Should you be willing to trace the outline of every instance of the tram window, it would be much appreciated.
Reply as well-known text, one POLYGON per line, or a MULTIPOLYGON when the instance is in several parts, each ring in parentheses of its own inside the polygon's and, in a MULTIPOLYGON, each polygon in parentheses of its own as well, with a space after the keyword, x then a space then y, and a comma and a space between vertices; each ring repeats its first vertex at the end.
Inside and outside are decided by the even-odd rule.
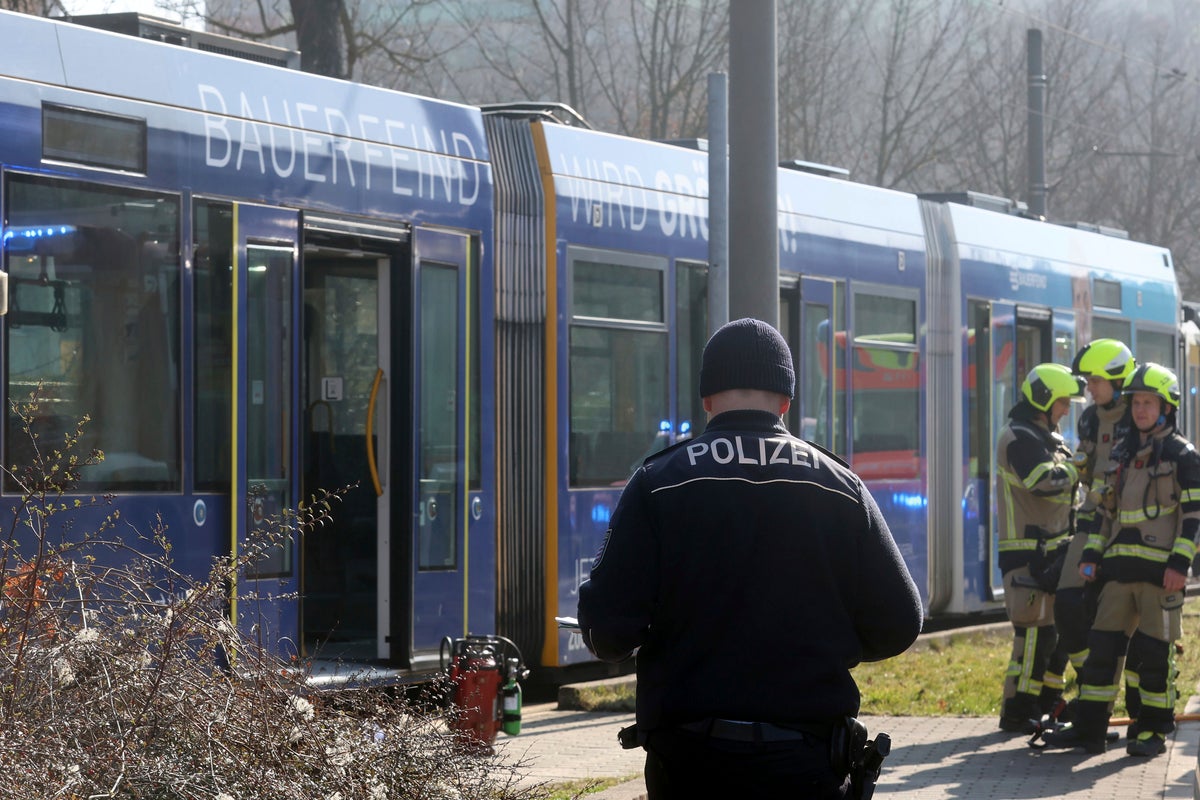
POLYGON ((1172 334, 1164 332, 1138 329, 1137 336, 1135 357, 1139 363, 1153 362, 1167 366, 1174 371, 1176 370, 1175 340, 1172 334))
POLYGON ((971 299, 968 308, 969 323, 967 352, 968 358, 968 368, 964 379, 968 402, 968 423, 966 429, 969 457, 968 474, 971 478, 986 479, 990 472, 991 446, 986 412, 991 403, 991 318, 991 310, 987 303, 971 299))
POLYGON ((114 115, 81 109, 46 104, 43 108, 43 157, 49 160, 64 161, 142 173, 146 173, 147 153, 147 125, 144 119, 114 115))
POLYGON ((669 418, 668 342, 664 300, 665 260, 608 253, 602 262, 590 253, 577 255, 571 265, 571 306, 573 314, 569 337, 570 432, 569 437, 569 480, 571 486, 610 486, 623 484, 645 456, 663 447, 670 440, 669 418))
MULTIPOLYGON (((59 442, 85 415, 90 417, 80 441, 83 454, 94 448, 104 451, 105 461, 81 470, 80 488, 87 490, 178 490, 180 486, 178 199, 29 176, 11 176, 5 185, 8 213, 5 230, 4 267, 9 275, 9 314, 7 318, 6 399, 19 402, 40 390, 39 431, 44 442, 59 442)), ((4 458, 7 464, 28 464, 30 443, 10 410, 4 458)))
POLYGON ((799 395, 804 416, 796 432, 798 436, 826 447, 833 447, 832 440, 828 398, 829 394, 828 379, 831 370, 829 333, 831 326, 829 305, 805 302, 803 326, 800 342, 806 357, 802 359, 803 369, 800 375, 799 395))
POLYGON ((853 380, 853 447, 852 466, 866 477, 916 477, 918 468, 914 457, 919 449, 919 357, 918 352, 856 346, 853 380))
POLYGON ((849 380, 851 386, 853 417, 852 466, 866 478, 899 478, 914 477, 919 474, 920 396, 919 354, 916 349, 916 300, 858 292, 854 296, 854 339, 853 358, 849 380))
POLYGON ((578 259, 572 264, 572 312, 574 317, 660 323, 664 321, 663 286, 663 271, 628 265, 603 263, 578 259))
POLYGON ((916 317, 916 300, 907 300, 861 292, 854 295, 854 336, 856 342, 873 341, 900 344, 915 345, 916 317))
POLYGON ((570 476, 572 486, 606 486, 623 484, 646 456, 660 448, 665 435, 660 428, 667 405, 667 344, 665 332, 649 332, 592 327, 572 326, 570 340, 570 401, 571 405, 570 476))
POLYGON ((1118 311, 1122 308, 1121 301, 1121 286, 1119 282, 1097 279, 1093 283, 1093 306, 1109 309, 1114 309, 1118 311))
POLYGON ((1091 341, 1104 338, 1116 339, 1127 344, 1131 341, 1130 332, 1130 324, 1128 320, 1116 319, 1097 316, 1093 316, 1091 323, 1091 341))
POLYGON ((426 263, 422 269, 420 302, 422 311, 419 347, 421 388, 419 422, 422 444, 418 460, 422 509, 418 544, 420 569, 454 568, 458 563, 456 508, 459 501, 456 492, 462 466, 459 460, 458 403, 455 398, 458 374, 445 366, 455 364, 464 344, 458 338, 458 273, 452 266, 426 263))
POLYGON ((194 268, 193 272, 195 328, 194 340, 195 374, 194 437, 197 445, 194 449, 195 488, 202 491, 228 491, 232 436, 231 406, 232 388, 232 276, 233 246, 232 207, 226 203, 196 202, 194 212, 194 268))
MULTIPOLYGON (((482 363, 480 356, 482 349, 480 325, 470 324, 469 376, 469 411, 470 415, 467 445, 468 468, 467 485, 469 490, 476 491, 482 488, 482 381, 481 377, 482 363)), ((467 320, 481 319, 479 314, 480 300, 479 258, 477 253, 471 259, 473 273, 469 279, 470 289, 468 300, 467 320)))

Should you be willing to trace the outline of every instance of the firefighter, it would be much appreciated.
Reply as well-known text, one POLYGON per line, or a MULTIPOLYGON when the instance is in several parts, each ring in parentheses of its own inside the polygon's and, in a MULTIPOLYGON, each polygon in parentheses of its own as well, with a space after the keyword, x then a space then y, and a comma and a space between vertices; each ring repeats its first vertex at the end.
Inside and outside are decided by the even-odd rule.
POLYGON ((629 480, 613 512, 604 544, 579 590, 578 619, 586 646, 601 659, 618 662, 637 650, 636 728, 622 731, 621 744, 647 750, 645 773, 650 800, 722 796, 833 798, 870 796, 870 775, 864 780, 864 732, 855 719, 861 698, 850 670, 857 662, 897 656, 914 642, 923 623, 920 596, 879 508, 862 481, 835 456, 790 434, 782 422, 795 389, 793 362, 786 340, 773 328, 760 320, 740 319, 722 326, 708 341, 702 356, 698 390, 709 418, 703 434, 648 457, 629 480))
POLYGON ((1045 363, 1033 367, 1021 385, 1021 398, 1009 412, 1010 422, 1001 433, 997 446, 997 491, 1000 535, 999 563, 1003 576, 1006 610, 1014 631, 1013 648, 1003 684, 1003 704, 999 725, 1006 732, 1033 734, 1043 713, 1050 712, 1061 692, 1061 687, 1044 687, 1044 676, 1056 642, 1054 619, 1054 596, 1070 535, 1070 527, 1079 474, 1072 461, 1072 451, 1056 428, 1069 411, 1072 397, 1082 396, 1086 382, 1064 365, 1045 363))
MULTIPOLYGON (((1073 360, 1071 371, 1086 380, 1087 390, 1093 401, 1082 413, 1077 425, 1078 447, 1074 460, 1080 471, 1083 499, 1076 511, 1076 525, 1069 544, 1054 599, 1054 620, 1057 644, 1043 679, 1043 689, 1060 697, 1065 685, 1065 667, 1069 661, 1078 677, 1087 654, 1087 639, 1094 613, 1094 598, 1077 569, 1089 535, 1098 531, 1100 520, 1095 503, 1088 492, 1102 488, 1114 444, 1126 437, 1130 426, 1128 405, 1120 400, 1123 382, 1135 369, 1136 363, 1129 348, 1117 339, 1104 338, 1092 341, 1080 349, 1073 360)), ((1126 694, 1128 708, 1131 696, 1136 698, 1136 685, 1129 685, 1126 694)), ((1070 716, 1070 711, 1061 714, 1057 721, 1066 722, 1070 716)))
POLYGON ((1105 751, 1108 719, 1118 692, 1120 654, 1127 653, 1127 669, 1136 675, 1140 698, 1136 732, 1127 743, 1127 754, 1149 758, 1165 752, 1165 736, 1174 729, 1173 643, 1181 636, 1181 615, 1187 573, 1195 555, 1200 531, 1200 454, 1175 428, 1180 396, 1176 375, 1164 366, 1148 362, 1137 367, 1124 382, 1123 392, 1130 406, 1132 431, 1115 449, 1099 505, 1102 517, 1098 532, 1090 535, 1078 571, 1087 582, 1103 576, 1095 620, 1088 639, 1088 654, 1080 678, 1080 695, 1073 722, 1043 737, 1048 747, 1082 747, 1093 754, 1105 751))

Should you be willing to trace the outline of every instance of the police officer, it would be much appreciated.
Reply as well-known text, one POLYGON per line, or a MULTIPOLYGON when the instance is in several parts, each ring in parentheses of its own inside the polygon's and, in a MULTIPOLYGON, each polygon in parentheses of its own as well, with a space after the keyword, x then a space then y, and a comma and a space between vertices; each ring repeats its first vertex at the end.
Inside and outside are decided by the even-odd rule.
POLYGON ((1165 735, 1174 729, 1175 692, 1172 671, 1172 643, 1181 636, 1181 611, 1187 574, 1200 539, 1200 453, 1176 430, 1176 414, 1180 400, 1177 378, 1168 368, 1149 362, 1136 368, 1122 388, 1130 406, 1133 431, 1116 447, 1100 505, 1103 518, 1099 530, 1090 536, 1078 570, 1086 581, 1104 577, 1080 682, 1080 696, 1073 723, 1043 738, 1049 747, 1082 747, 1091 752, 1104 752, 1108 719, 1118 692, 1118 660, 1127 649, 1127 670, 1135 674, 1140 696, 1136 733, 1127 743, 1127 754, 1149 758, 1165 752, 1165 735))
MULTIPOLYGON (((1087 391, 1093 401, 1082 413, 1077 425, 1078 447, 1075 459, 1085 491, 1082 502, 1076 511, 1076 526, 1067 550, 1054 601, 1054 623, 1058 643, 1043 678, 1043 690, 1057 696, 1063 692, 1065 665, 1070 662, 1078 676, 1087 654, 1087 639, 1094 610, 1094 601, 1077 569, 1089 535, 1098 531, 1100 522, 1095 502, 1088 493, 1103 486, 1114 444, 1127 436, 1130 426, 1128 405, 1120 400, 1123 381, 1137 367, 1132 352, 1125 344, 1115 339, 1103 338, 1088 343, 1077 352, 1071 367, 1073 373, 1085 378, 1087 391)), ((1127 707, 1136 695, 1136 686, 1129 686, 1126 693, 1127 707)), ((1062 723, 1069 719, 1069 712, 1059 716, 1062 723)))
POLYGON ((578 615, 585 643, 599 658, 619 662, 637 649, 636 743, 647 749, 646 780, 650 799, 717 796, 843 798, 850 792, 845 742, 861 699, 849 669, 859 661, 883 659, 905 651, 921 630, 922 609, 918 591, 872 496, 854 473, 834 456, 789 434, 782 422, 795 388, 792 356, 785 341, 773 327, 753 318, 724 324, 711 338, 703 351, 699 388, 709 420, 704 434, 647 458, 628 482, 613 513, 605 541, 580 592, 578 615))
POLYGON ((1056 644, 1054 621, 1054 596, 1070 536, 1071 518, 1079 474, 1072 462, 1072 451, 1057 431, 1058 424, 1069 411, 1071 398, 1083 394, 1085 382, 1061 364, 1045 363, 1033 367, 1021 385, 1022 397, 1009 412, 1010 421, 1001 434, 997 445, 998 497, 1000 535, 999 563, 1003 576, 1006 610, 1014 629, 1013 647, 1004 682, 1000 729, 1029 735, 1036 730, 1036 720, 1049 711, 1061 694, 1061 686, 1043 687, 1044 674, 1056 644))

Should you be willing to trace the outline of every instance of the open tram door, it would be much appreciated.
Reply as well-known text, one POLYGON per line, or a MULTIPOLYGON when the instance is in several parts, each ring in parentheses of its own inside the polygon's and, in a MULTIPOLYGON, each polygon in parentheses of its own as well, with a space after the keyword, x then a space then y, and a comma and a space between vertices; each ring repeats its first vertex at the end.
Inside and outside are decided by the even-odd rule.
POLYGON ((996 448, 1000 433, 1008 422, 1008 413, 1020 397, 1020 386, 1031 368, 1041 363, 1055 360, 1055 338, 1051 325, 1051 313, 1049 309, 998 302, 971 301, 969 306, 972 362, 969 372, 969 396, 973 396, 970 439, 971 467, 964 507, 966 530, 986 524, 988 532, 988 578, 993 599, 1003 599, 1003 576, 999 566, 999 539, 996 448))
MULTIPOLYGON (((335 508, 332 522, 304 537, 302 610, 304 654, 321 662, 378 662, 415 672, 438 668, 441 639, 462 637, 468 629, 466 580, 472 533, 488 523, 479 488, 478 442, 478 365, 474 295, 468 267, 472 240, 464 234, 304 216, 303 251, 302 438, 304 494, 351 486, 335 508)), ((487 628, 491 618, 473 627, 487 628)))
POLYGON ((317 660, 317 672, 328 662, 391 662, 393 530, 395 491, 402 462, 393 457, 402 447, 397 441, 395 398, 404 396, 408 372, 394 356, 403 349, 393 342, 394 308, 403 308, 406 300, 394 294, 410 270, 410 233, 407 227, 394 227, 305 214, 303 229, 303 264, 301 406, 302 491, 305 498, 324 491, 345 490, 333 507, 331 522, 304 535, 302 551, 302 654, 317 660))
POLYGON ((298 422, 296 410, 297 298, 298 213, 291 211, 245 204, 233 204, 232 324, 233 356, 232 431, 235 444, 231 458, 231 552, 246 568, 231 590, 231 614, 267 650, 285 656, 294 654, 299 622, 296 595, 299 587, 298 544, 293 538, 271 539, 272 521, 298 501, 298 422))

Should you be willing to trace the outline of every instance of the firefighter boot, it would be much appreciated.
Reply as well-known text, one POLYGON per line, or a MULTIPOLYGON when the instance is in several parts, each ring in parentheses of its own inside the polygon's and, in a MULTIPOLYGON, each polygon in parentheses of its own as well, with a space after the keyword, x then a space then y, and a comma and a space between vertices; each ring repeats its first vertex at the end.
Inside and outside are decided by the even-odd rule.
POLYGON ((1006 732, 1030 735, 1037 731, 1041 713, 1038 707, 1038 696, 1025 693, 1018 693, 1012 698, 1004 699, 999 725, 1000 729, 1006 732))
POLYGON ((1165 753, 1166 748, 1164 734, 1150 731, 1141 731, 1135 739, 1131 739, 1128 743, 1126 749, 1128 755, 1142 757, 1151 757, 1165 753))
POLYGON ((1053 731, 1046 732, 1041 738, 1047 748, 1082 748, 1089 753, 1097 754, 1106 752, 1107 742, 1107 706, 1102 703, 1081 701, 1077 705, 1075 711, 1076 722, 1068 723, 1053 731))
POLYGON ((1068 723, 1052 731, 1047 731, 1042 738, 1046 748, 1083 748, 1086 752, 1095 754, 1104 753, 1107 747, 1106 736, 1102 733, 1097 737, 1090 732, 1079 729, 1076 723, 1068 723))

